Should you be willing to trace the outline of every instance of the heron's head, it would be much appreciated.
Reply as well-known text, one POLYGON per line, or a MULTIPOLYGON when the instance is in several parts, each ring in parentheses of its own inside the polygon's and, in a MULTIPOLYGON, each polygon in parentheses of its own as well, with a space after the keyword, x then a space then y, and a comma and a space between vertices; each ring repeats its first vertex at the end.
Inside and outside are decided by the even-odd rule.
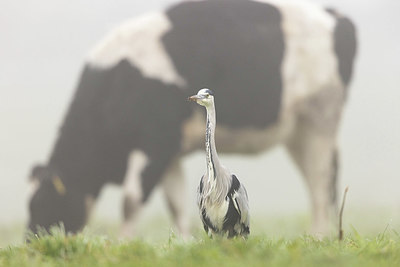
POLYGON ((204 88, 200 90, 199 90, 197 94, 189 97, 188 100, 198 103, 198 104, 206 107, 212 105, 212 104, 214 100, 213 91, 209 90, 211 89, 204 88))

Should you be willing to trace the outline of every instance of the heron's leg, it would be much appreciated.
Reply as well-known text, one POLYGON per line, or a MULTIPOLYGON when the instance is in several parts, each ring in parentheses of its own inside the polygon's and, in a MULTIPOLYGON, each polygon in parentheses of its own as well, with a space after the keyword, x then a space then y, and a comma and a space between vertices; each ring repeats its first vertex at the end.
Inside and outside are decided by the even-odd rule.
POLYGON ((120 237, 130 238, 134 236, 135 232, 137 218, 142 208, 143 204, 143 191, 141 182, 142 180, 142 174, 144 170, 149 163, 149 160, 147 156, 144 152, 139 150, 134 150, 130 155, 128 161, 128 169, 124 183, 123 188, 124 192, 123 209, 123 222, 122 227, 120 233, 120 237))
POLYGON ((336 203, 335 205, 336 189, 336 176, 333 162, 335 162, 335 138, 330 134, 314 131, 311 126, 299 127, 296 133, 287 144, 288 151, 299 168, 304 177, 309 190, 312 208, 312 233, 320 237, 325 236, 330 233, 334 218, 336 203))
POLYGON ((181 235, 185 238, 189 237, 189 220, 187 212, 187 190, 183 173, 181 163, 179 160, 175 160, 169 167, 163 180, 162 185, 166 200, 176 226, 181 235))

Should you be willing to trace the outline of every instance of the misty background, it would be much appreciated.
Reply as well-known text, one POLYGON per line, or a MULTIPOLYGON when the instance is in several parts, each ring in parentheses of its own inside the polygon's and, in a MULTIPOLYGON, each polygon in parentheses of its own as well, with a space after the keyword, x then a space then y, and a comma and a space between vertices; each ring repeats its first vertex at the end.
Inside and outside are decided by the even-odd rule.
MULTIPOLYGON (((33 164, 46 163, 75 90, 87 54, 99 40, 123 21, 150 11, 163 9, 176 1, 164 0, 130 1, 126 0, 106 1, 87 1, 45 0, 38 1, 2 0, 0 7, 0 226, 26 222, 28 202, 28 176, 33 164)), ((392 221, 400 223, 400 20, 400 2, 396 0, 373 0, 369 1, 353 0, 314 0, 317 4, 336 8, 351 18, 357 27, 359 44, 353 77, 339 135, 339 144, 341 151, 339 197, 347 184, 350 188, 346 208, 371 211, 384 209, 386 213, 380 218, 383 226, 392 221)), ((258 156, 222 155, 222 161, 247 185, 253 217, 309 213, 308 193, 299 173, 285 152, 280 146, 258 156)), ((199 151, 184 160, 184 168, 187 179, 188 201, 191 214, 197 217, 197 208, 195 204, 195 194, 198 182, 205 168, 204 151, 199 151)), ((121 217, 122 201, 120 187, 110 185, 103 190, 94 215, 99 219, 120 221, 121 217)), ((168 216, 160 190, 154 190, 142 217, 168 216)))

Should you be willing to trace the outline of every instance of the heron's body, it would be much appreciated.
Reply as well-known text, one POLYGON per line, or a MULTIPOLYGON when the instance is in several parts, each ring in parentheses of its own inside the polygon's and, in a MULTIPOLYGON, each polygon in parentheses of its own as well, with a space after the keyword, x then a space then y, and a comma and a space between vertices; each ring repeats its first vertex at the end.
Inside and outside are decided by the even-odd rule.
POLYGON ((249 218, 247 201, 248 201, 246 189, 244 187, 239 181, 235 175, 230 176, 231 184, 225 198, 220 202, 213 202, 213 197, 203 196, 203 184, 207 182, 208 177, 203 176, 200 182, 198 203, 201 217, 205 231, 210 235, 215 234, 220 234, 225 235, 226 233, 229 238, 238 235, 246 236, 250 233, 249 224, 249 218), (243 210, 239 207, 244 207, 243 210))
POLYGON ((192 96, 190 99, 205 107, 207 111, 206 130, 206 143, 205 141, 207 170, 201 179, 198 191, 198 204, 202 221, 206 232, 210 235, 216 234, 231 237, 239 235, 246 236, 249 234, 249 217, 248 196, 245 188, 239 181, 239 179, 220 163, 216 149, 215 140, 215 134, 216 118, 214 100, 209 89, 202 89, 196 96, 192 96))

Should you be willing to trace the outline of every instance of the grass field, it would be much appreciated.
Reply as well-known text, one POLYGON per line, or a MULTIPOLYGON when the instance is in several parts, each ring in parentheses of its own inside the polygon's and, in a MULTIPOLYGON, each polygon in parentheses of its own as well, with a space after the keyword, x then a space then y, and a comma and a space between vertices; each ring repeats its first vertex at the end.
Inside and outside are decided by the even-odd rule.
POLYGON ((317 240, 310 236, 304 235, 293 238, 273 238, 262 235, 253 235, 247 240, 238 239, 232 240, 212 240, 200 233, 190 241, 183 241, 175 237, 172 232, 168 238, 162 242, 152 242, 140 240, 128 241, 120 241, 86 231, 77 235, 68 235, 60 228, 53 228, 50 234, 41 234, 37 236, 31 236, 30 243, 4 247, 0 249, 0 266, 161 266, 400 266, 400 235, 392 228, 385 229, 382 233, 370 238, 362 237, 354 230, 346 235, 345 239, 341 242, 334 239, 317 240))
POLYGON ((349 209, 344 220, 345 239, 340 243, 335 236, 321 241, 305 234, 310 223, 308 214, 300 214, 291 216, 257 217, 252 220, 252 232, 248 240, 210 240, 203 232, 198 218, 193 218, 193 238, 185 242, 176 237, 171 229, 171 221, 166 217, 153 217, 148 220, 144 220, 139 230, 138 238, 132 241, 120 241, 114 237, 118 234, 118 223, 95 219, 90 224, 82 233, 73 236, 64 233, 63 228, 54 228, 51 233, 32 236, 30 244, 22 242, 24 224, 15 224, 0 227, 0 266, 193 266, 335 266, 400 266, 400 235, 397 231, 400 227, 398 218, 392 216, 387 212, 377 210, 367 213, 349 209))

